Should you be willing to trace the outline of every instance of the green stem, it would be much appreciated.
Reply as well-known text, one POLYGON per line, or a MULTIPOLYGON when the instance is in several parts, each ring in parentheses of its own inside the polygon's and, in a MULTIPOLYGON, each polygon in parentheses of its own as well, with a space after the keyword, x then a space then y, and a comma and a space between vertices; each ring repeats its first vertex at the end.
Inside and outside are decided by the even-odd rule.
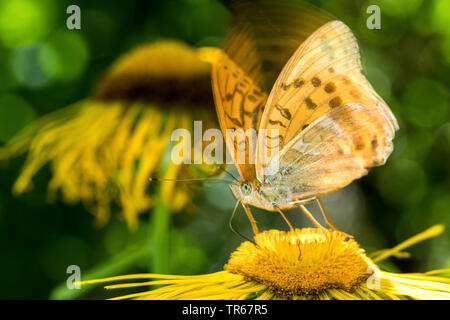
POLYGON ((170 272, 169 257, 170 219, 171 213, 164 203, 161 200, 158 205, 155 207, 151 216, 152 221, 149 225, 149 237, 152 241, 152 258, 150 262, 150 273, 167 274, 170 272))

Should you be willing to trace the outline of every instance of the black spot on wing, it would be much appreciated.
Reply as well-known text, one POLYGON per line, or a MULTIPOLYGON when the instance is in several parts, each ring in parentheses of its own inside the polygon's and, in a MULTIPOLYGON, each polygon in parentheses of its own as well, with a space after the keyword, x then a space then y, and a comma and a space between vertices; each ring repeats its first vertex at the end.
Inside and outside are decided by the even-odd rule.
POLYGON ((248 95, 248 100, 252 102, 254 102, 258 99, 253 95, 248 95))
POLYGON ((311 83, 312 83, 314 87, 319 87, 321 85, 321 81, 318 77, 314 77, 311 79, 311 83))
POLYGON ((330 93, 334 92, 336 89, 336 87, 334 83, 332 82, 328 83, 327 83, 324 88, 325 92, 330 93))
POLYGON ((281 86, 282 89, 286 91, 287 90, 289 89, 290 85, 291 84, 282 83, 281 86))
POLYGON ((304 81, 300 79, 296 79, 293 84, 294 88, 299 88, 303 86, 304 85, 304 81))
POLYGON ((338 96, 330 100, 329 104, 331 108, 334 108, 340 106, 342 103, 342 99, 338 96))
POLYGON ((262 95, 262 94, 259 90, 255 89, 253 89, 252 94, 256 96, 261 97, 262 95))
POLYGON ((276 106, 275 104, 275 108, 280 111, 281 116, 282 116, 288 120, 291 120, 292 116, 290 112, 287 108, 283 108, 283 107, 277 104, 276 106))
POLYGON ((371 142, 372 148, 373 149, 375 150, 378 146, 378 141, 375 139, 374 138, 371 142))
POLYGON ((278 120, 269 120, 269 124, 274 125, 279 125, 283 127, 287 127, 280 121, 278 120))
POLYGON ((305 102, 308 108, 311 109, 315 109, 317 106, 317 104, 312 101, 310 97, 307 97, 305 100, 305 102))
POLYGON ((239 127, 242 127, 242 123, 239 120, 239 119, 231 117, 226 111, 225 114, 233 124, 239 127))

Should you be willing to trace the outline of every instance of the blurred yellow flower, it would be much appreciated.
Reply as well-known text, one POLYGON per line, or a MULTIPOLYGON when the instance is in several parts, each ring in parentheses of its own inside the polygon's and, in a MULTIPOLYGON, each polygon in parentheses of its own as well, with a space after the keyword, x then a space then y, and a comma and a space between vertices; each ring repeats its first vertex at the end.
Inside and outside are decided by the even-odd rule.
MULTIPOLYGON (((211 48, 194 49, 178 41, 160 41, 139 47, 117 60, 110 68, 98 84, 90 98, 42 117, 23 130, 4 147, 0 149, 0 159, 6 159, 28 152, 28 157, 18 178, 13 187, 13 192, 18 195, 31 188, 33 175, 48 163, 52 171, 52 178, 48 185, 49 197, 53 199, 60 197, 70 203, 81 201, 95 216, 99 225, 107 223, 113 201, 121 207, 123 216, 131 228, 137 227, 138 214, 155 205, 154 193, 148 193, 149 179, 158 170, 163 178, 178 178, 182 172, 184 178, 213 174, 217 167, 204 165, 193 166, 177 165, 163 160, 165 151, 169 149, 170 137, 174 129, 181 128, 191 130, 194 119, 202 120, 204 129, 217 126, 210 84, 210 65, 219 49, 211 48)), ((162 200, 172 212, 190 207, 192 198, 192 185, 164 182, 161 187, 162 200)))
POLYGON ((450 299, 450 278, 436 275, 450 270, 440 270, 419 274, 407 274, 393 273, 380 270, 375 263, 394 255, 405 255, 401 250, 422 240, 439 235, 445 228, 441 225, 436 225, 391 249, 379 251, 369 258, 355 240, 338 231, 313 228, 296 229, 288 232, 271 230, 256 234, 253 243, 249 241, 243 242, 232 254, 223 271, 205 275, 189 276, 153 274, 128 275, 97 280, 82 281, 82 284, 141 279, 158 279, 136 283, 123 283, 106 286, 106 289, 128 288, 155 285, 165 285, 154 290, 130 294, 115 299, 137 298, 142 299, 325 299, 345 300, 352 299, 377 300, 382 299, 394 300, 401 299, 450 299))

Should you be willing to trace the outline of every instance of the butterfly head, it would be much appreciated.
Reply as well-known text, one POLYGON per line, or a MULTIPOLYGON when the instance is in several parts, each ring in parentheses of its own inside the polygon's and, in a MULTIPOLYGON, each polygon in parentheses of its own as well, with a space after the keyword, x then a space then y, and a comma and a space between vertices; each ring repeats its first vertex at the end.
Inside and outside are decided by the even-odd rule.
POLYGON ((251 197, 254 191, 254 187, 252 183, 248 181, 240 180, 232 183, 230 186, 233 193, 237 199, 242 201, 248 198, 249 197, 251 197))
POLYGON ((273 210, 273 203, 271 199, 270 192, 268 193, 264 185, 257 181, 253 182, 242 180, 233 182, 230 186, 232 191, 237 200, 245 204, 251 205, 257 207, 268 210, 273 210))

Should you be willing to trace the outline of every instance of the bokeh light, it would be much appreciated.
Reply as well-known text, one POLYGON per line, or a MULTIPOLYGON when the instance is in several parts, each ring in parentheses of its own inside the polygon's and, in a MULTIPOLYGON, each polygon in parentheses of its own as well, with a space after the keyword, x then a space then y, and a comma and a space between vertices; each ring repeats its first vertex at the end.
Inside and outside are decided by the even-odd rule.
POLYGON ((0 3, 0 38, 3 44, 8 47, 13 47, 22 44, 39 40, 48 34, 53 23, 52 9, 51 2, 47 0, 2 0, 0 3))
POLYGON ((16 78, 22 85, 33 88, 41 87, 48 83, 51 80, 55 73, 56 62, 56 56, 53 50, 45 44, 39 43, 29 43, 18 47, 13 51, 11 61, 14 74, 16 78))
POLYGON ((52 34, 46 43, 46 49, 42 55, 42 59, 41 60, 49 74, 51 74, 56 79, 62 81, 69 81, 74 80, 80 76, 85 69, 89 56, 88 47, 81 33, 68 31, 69 30, 58 30, 52 34))
POLYGON ((445 0, 434 0, 432 9, 431 14, 431 18, 432 24, 436 31, 438 31, 448 35, 450 35, 449 23, 450 19, 450 2, 445 0))

